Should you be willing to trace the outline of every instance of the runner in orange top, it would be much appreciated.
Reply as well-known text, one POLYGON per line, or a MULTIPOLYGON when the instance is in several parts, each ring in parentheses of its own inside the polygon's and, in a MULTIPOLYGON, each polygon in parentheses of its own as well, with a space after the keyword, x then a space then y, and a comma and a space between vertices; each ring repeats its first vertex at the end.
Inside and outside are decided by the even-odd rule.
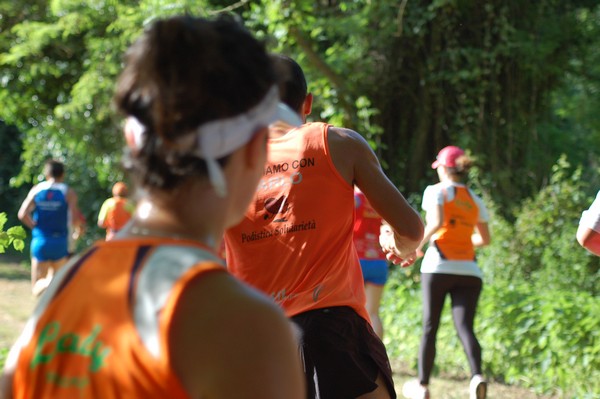
POLYGON ((113 238, 116 233, 123 228, 130 219, 136 206, 128 199, 128 189, 125 183, 121 182, 118 182, 113 185, 112 190, 113 197, 109 198, 102 204, 98 217, 98 226, 102 228, 106 229, 106 239, 107 241, 113 238))
POLYGON ((475 248, 490 244, 490 235, 488 225, 489 215, 483 201, 463 183, 473 162, 460 147, 448 146, 441 150, 432 166, 437 172, 440 182, 426 188, 423 195, 423 208, 426 212, 426 222, 424 238, 417 252, 419 256, 423 256, 421 249, 428 244, 421 266, 421 283, 423 294, 423 331, 418 359, 418 379, 408 381, 403 387, 403 395, 410 399, 429 399, 429 381, 433 369, 436 350, 436 337, 446 296, 450 296, 454 323, 471 368, 470 399, 484 399, 486 395, 486 384, 482 375, 481 348, 474 332, 474 320, 479 297, 482 289, 483 274, 477 264, 475 257, 475 248))
POLYGON ((129 148, 127 164, 143 194, 131 222, 113 241, 102 241, 77 256, 58 272, 8 357, 0 388, 1 399, 232 398, 305 399, 301 365, 291 323, 269 298, 231 277, 216 255, 224 230, 241 219, 262 173, 266 155, 267 126, 278 117, 279 101, 272 64, 262 45, 231 18, 208 20, 185 16, 154 21, 127 53, 125 68, 120 78, 115 99, 118 107, 127 117, 125 132, 129 148))
MULTIPOLYGON (((302 330, 302 352, 306 381, 310 398, 387 398, 395 396, 390 366, 383 344, 370 327, 366 310, 364 289, 358 257, 353 244, 354 184, 359 186, 374 207, 395 229, 394 234, 386 235, 382 241, 391 258, 406 265, 412 263, 415 250, 422 236, 423 226, 418 214, 383 173, 377 158, 363 137, 351 130, 333 127, 325 123, 306 123, 298 129, 280 122, 271 126, 268 143, 269 155, 255 196, 242 222, 226 232, 227 262, 233 274, 273 297, 302 330)), ((284 101, 305 120, 312 107, 312 96, 308 93, 303 71, 293 60, 283 56, 275 56, 284 101)))

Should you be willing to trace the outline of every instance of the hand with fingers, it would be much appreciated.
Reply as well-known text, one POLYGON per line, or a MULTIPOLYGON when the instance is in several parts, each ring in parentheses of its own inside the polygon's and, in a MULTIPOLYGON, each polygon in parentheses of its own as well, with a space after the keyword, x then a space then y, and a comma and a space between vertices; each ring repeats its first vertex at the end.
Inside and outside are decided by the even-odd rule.
POLYGON ((388 223, 383 223, 381 226, 379 239, 380 245, 388 260, 394 264, 403 267, 407 267, 413 264, 417 258, 416 249, 419 243, 397 235, 388 223))

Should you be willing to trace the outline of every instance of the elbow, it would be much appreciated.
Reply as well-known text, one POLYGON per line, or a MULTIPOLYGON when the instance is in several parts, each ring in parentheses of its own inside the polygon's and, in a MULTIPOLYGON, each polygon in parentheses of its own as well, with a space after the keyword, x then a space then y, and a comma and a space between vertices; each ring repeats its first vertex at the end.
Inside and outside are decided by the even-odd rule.
POLYGON ((587 236, 585 229, 579 228, 576 235, 576 239, 580 246, 584 247, 585 249, 588 234, 587 236))
POLYGON ((412 229, 411 228, 409 233, 410 233, 409 237, 411 240, 420 242, 424 239, 425 226, 421 218, 417 215, 414 225, 412 229))

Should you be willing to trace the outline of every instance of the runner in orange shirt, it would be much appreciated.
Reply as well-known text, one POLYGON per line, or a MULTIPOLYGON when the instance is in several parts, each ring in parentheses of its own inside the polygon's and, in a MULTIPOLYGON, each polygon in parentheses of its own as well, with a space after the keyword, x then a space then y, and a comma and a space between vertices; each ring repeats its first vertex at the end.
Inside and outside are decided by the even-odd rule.
POLYGON ((432 166, 437 171, 440 182, 426 188, 423 195, 423 208, 426 212, 426 224, 424 237, 417 252, 418 256, 424 256, 421 266, 421 282, 423 294, 423 331, 418 359, 418 379, 408 381, 403 387, 403 395, 410 399, 430 399, 430 393, 428 387, 436 353, 436 337, 446 296, 450 296, 454 323, 468 360, 471 372, 470 399, 485 399, 487 386, 482 374, 481 348, 474 332, 474 322, 477 306, 483 283, 483 274, 478 266, 475 255, 475 248, 488 245, 491 239, 488 225, 489 215, 484 203, 464 182, 473 162, 460 147, 448 146, 441 150, 432 166), (424 255, 421 249, 428 244, 427 250, 424 255))
POLYGON ((144 194, 128 227, 113 240, 100 242, 74 258, 58 272, 9 355, 0 388, 1 399, 231 398, 296 399, 305 398, 301 366, 291 323, 268 298, 230 276, 216 254, 225 228, 240 221, 254 192, 265 163, 267 128, 281 108, 272 64, 262 45, 230 17, 209 20, 185 16, 154 21, 127 53, 125 67, 117 86, 116 105, 127 117, 125 133, 129 149, 126 165, 144 194))
POLYGON ((112 197, 105 200, 100 209, 98 217, 98 227, 106 229, 106 239, 107 241, 113 238, 117 232, 123 228, 130 219, 136 206, 128 198, 128 189, 126 184, 122 182, 116 182, 112 188, 112 197))
MULTIPOLYGON (((423 224, 418 214, 384 174, 376 156, 364 138, 352 130, 334 127, 324 123, 307 123, 298 128, 282 123, 271 125, 268 144, 269 154, 256 194, 242 222, 226 232, 227 263, 233 274, 273 297, 302 330, 302 353, 309 398, 395 398, 395 394, 390 367, 384 345, 371 328, 365 305, 365 294, 358 256, 353 244, 354 184, 363 191, 375 210, 393 226, 394 232, 384 236, 382 242, 391 259, 404 265, 411 264, 423 233, 423 224)), ((275 56, 284 101, 305 120, 312 107, 312 96, 308 93, 303 71, 295 61, 283 56, 275 56)))

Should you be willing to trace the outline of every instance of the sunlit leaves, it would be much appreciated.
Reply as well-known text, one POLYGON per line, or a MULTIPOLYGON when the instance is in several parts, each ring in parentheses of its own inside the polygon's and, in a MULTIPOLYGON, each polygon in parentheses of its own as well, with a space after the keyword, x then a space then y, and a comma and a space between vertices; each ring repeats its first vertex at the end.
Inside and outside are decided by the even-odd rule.
POLYGON ((5 232, 4 227, 7 221, 7 217, 4 212, 0 212, 0 253, 4 253, 8 247, 12 245, 17 251, 23 251, 25 245, 26 233, 22 226, 9 227, 5 232))

